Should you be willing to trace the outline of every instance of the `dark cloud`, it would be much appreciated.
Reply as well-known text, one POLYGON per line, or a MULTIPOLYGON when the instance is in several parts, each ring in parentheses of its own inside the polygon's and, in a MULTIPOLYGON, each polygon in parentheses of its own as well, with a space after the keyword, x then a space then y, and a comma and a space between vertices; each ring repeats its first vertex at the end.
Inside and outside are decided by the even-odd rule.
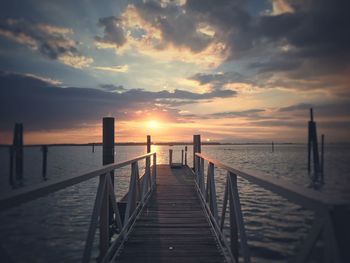
POLYGON ((92 63, 92 59, 82 56, 78 49, 79 43, 71 38, 73 31, 68 28, 59 27, 47 24, 36 24, 23 20, 8 19, 0 23, 0 36, 7 38, 20 44, 25 45, 35 51, 37 51, 46 57, 53 60, 59 60, 67 65, 79 68, 85 67, 92 63))
POLYGON ((208 74, 198 73, 190 77, 189 78, 189 79, 198 81, 200 85, 203 85, 210 84, 214 89, 219 90, 217 89, 222 89, 225 84, 232 83, 243 83, 241 82, 248 83, 252 83, 252 81, 248 79, 248 78, 237 72, 226 72, 224 73, 218 73, 208 74))
POLYGON ((59 128, 67 128, 78 127, 93 122, 97 122, 104 116, 112 115, 119 119, 126 119, 126 112, 130 112, 129 116, 134 112, 141 110, 151 111, 153 108, 161 112, 164 108, 173 119, 180 118, 178 111, 170 108, 176 101, 180 102, 187 101, 199 101, 221 97, 225 98, 235 96, 236 92, 229 90, 223 90, 200 94, 182 90, 152 92, 139 89, 133 89, 120 92, 109 92, 98 89, 78 88, 72 87, 62 88, 43 78, 36 77, 32 75, 27 75, 4 72, 0 72, 0 117, 1 121, 0 126, 1 129, 10 130, 14 122, 24 122, 27 129, 32 130, 37 130, 59 128), (163 104, 159 109, 159 99, 163 104))
POLYGON ((221 118, 219 119, 226 118, 236 118, 257 119, 265 119, 265 118, 262 114, 266 111, 263 109, 248 109, 250 110, 236 111, 230 111, 220 112, 209 114, 204 115, 196 114, 188 114, 184 115, 188 118, 197 119, 214 119, 221 118))
POLYGON ((262 113, 266 111, 263 109, 248 109, 250 110, 239 111, 235 111, 221 112, 210 114, 209 117, 229 118, 244 117, 249 118, 254 117, 252 118, 260 117, 260 113, 262 113))
POLYGON ((337 101, 330 102, 316 103, 310 104, 312 103, 301 103, 292 105, 278 109, 278 113, 287 113, 291 116, 298 116, 302 115, 308 118, 309 114, 309 108, 313 108, 315 117, 319 117, 326 118, 330 117, 333 118, 339 118, 350 119, 350 100, 345 99, 337 101))
POLYGON ((118 86, 111 84, 104 84, 100 85, 100 87, 102 90, 113 92, 122 92, 127 90, 121 85, 116 85, 118 86))
MULTIPOLYGON (((200 51, 212 43, 223 43, 225 47, 224 53, 229 61, 235 61, 235 59, 244 59, 252 61, 246 70, 252 75, 243 78, 236 73, 232 76, 233 73, 196 75, 191 78, 198 80, 202 85, 210 82, 214 88, 221 88, 225 83, 238 82, 251 83, 250 77, 256 75, 257 86, 273 88, 280 87, 304 90, 329 88, 329 82, 333 82, 334 93, 344 94, 344 90, 348 89, 349 78, 344 78, 350 71, 350 35, 347 30, 350 26, 350 17, 347 12, 350 8, 350 2, 342 0, 311 0, 307 1, 297 0, 285 0, 286 5, 290 5, 290 10, 284 13, 274 14, 270 12, 253 13, 249 11, 245 1, 237 0, 221 0, 217 1, 205 0, 188 0, 185 5, 179 6, 172 4, 161 4, 155 1, 146 1, 134 5, 137 11, 143 19, 161 31, 163 40, 178 47, 186 47, 196 52, 200 51), (210 26, 214 33, 213 37, 204 36, 198 29, 204 25, 210 26), (319 76, 323 78, 316 83, 313 79, 319 76), (299 80, 306 80, 302 84, 299 80)), ((164 43, 158 43, 160 48, 165 48, 164 43)))
POLYGON ((104 28, 104 33, 103 37, 96 36, 95 39, 98 42, 104 44, 115 45, 117 48, 124 45, 126 43, 126 39, 124 30, 121 24, 121 20, 117 17, 113 16, 109 16, 111 17, 106 17, 99 19, 98 25, 104 28))
POLYGON ((179 7, 174 4, 169 4, 163 7, 159 2, 153 1, 149 1, 142 3, 136 4, 135 7, 140 16, 146 21, 150 23, 152 26, 160 29, 164 43, 159 43, 158 48, 164 48, 164 44, 169 43, 179 47, 188 47, 194 52, 199 52, 206 48, 211 43, 213 38, 203 33, 198 30, 198 18, 186 13, 182 7, 179 7))

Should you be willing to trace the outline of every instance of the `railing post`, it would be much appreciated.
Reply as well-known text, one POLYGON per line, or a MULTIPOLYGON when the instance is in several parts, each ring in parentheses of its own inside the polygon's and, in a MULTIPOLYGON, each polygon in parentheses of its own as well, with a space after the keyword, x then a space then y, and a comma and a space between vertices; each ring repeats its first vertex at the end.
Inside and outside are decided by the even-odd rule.
MULTIPOLYGON (((230 222, 231 220, 231 215, 235 217, 235 231, 239 231, 242 250, 242 255, 245 263, 250 263, 250 253, 249 248, 247 242, 247 237, 246 235, 244 222, 240 201, 237 185, 237 175, 233 173, 229 173, 230 195, 230 222)), ((237 252, 236 252, 234 247, 232 253, 237 253, 237 263, 238 261, 238 244, 237 247, 237 252)), ((234 238, 236 238, 237 233, 234 233, 233 239, 234 238)), ((238 242, 238 237, 237 239, 237 244, 238 242)))
POLYGON ((150 153, 151 151, 151 136, 149 135, 147 135, 147 153, 150 153))
POLYGON ((227 176, 228 198, 229 199, 230 211, 229 217, 230 221, 230 239, 231 251, 236 261, 237 262, 238 262, 239 256, 239 252, 238 245, 239 247, 238 236, 238 228, 235 213, 235 207, 233 193, 233 181, 235 180, 234 176, 236 176, 228 171, 227 176))
POLYGON ((200 188, 203 196, 205 197, 205 190, 204 173, 204 164, 205 160, 201 158, 199 158, 199 166, 200 182, 200 188))
POLYGON ((156 186, 156 172, 157 160, 156 153, 154 153, 153 156, 153 186, 156 186))
MULTIPOLYGON (((102 204, 100 212, 100 224, 99 222, 100 230, 100 241, 99 248, 100 250, 99 259, 103 259, 107 252, 109 247, 109 216, 110 218, 109 211, 109 185, 105 183, 102 184, 105 186, 104 192, 103 190, 102 204)), ((106 181, 106 176, 109 176, 109 174, 105 174, 100 176, 100 180, 102 180, 106 181)))
POLYGON ((170 167, 172 164, 172 160, 173 150, 171 149, 169 149, 169 163, 170 167))

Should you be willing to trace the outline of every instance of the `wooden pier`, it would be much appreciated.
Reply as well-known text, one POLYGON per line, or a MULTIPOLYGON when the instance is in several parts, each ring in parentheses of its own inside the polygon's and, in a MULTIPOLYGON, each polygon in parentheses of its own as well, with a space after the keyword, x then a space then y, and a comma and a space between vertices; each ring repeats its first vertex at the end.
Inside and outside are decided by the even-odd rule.
MULTIPOLYGON (((94 261, 101 263, 112 262, 165 262, 170 263, 211 262, 250 263, 250 252, 240 200, 238 177, 281 196, 290 201, 314 212, 315 218, 310 232, 301 245, 295 257, 295 262, 307 262, 317 242, 322 239, 325 262, 348 262, 350 256, 347 248, 349 239, 344 227, 339 228, 339 222, 347 226, 350 216, 350 204, 328 198, 319 192, 301 187, 271 176, 244 172, 236 169, 201 153, 200 135, 193 135, 193 169, 187 165, 187 148, 181 152, 181 163, 174 165, 172 159, 174 152, 169 150, 169 164, 157 164, 157 152, 151 152, 151 137, 147 137, 147 153, 119 163, 114 162, 114 118, 108 118, 104 121, 103 142, 103 166, 91 172, 43 182, 37 185, 17 189, 0 197, 0 212, 94 178, 99 178, 95 200, 92 212, 82 258, 83 263, 94 261), (120 190, 113 180, 118 174, 118 169, 131 167, 131 172, 127 194, 121 200, 117 200, 116 193, 120 190), (223 198, 217 198, 216 176, 224 176, 224 191, 223 198), (97 232, 99 237, 99 258, 91 258, 97 232), (341 222, 335 220, 335 212, 341 212, 341 222), (217 168, 226 172, 226 176, 214 173, 217 168)), ((0 244, 0 258, 10 258, 0 244)))
POLYGON ((116 262, 150 262, 154 263, 163 262, 180 262, 184 263, 197 262, 225 262, 222 252, 210 225, 206 217, 195 189, 195 182, 192 172, 187 166, 177 169, 171 169, 169 165, 157 165, 157 186, 134 226, 127 241, 121 247, 116 258, 116 262))

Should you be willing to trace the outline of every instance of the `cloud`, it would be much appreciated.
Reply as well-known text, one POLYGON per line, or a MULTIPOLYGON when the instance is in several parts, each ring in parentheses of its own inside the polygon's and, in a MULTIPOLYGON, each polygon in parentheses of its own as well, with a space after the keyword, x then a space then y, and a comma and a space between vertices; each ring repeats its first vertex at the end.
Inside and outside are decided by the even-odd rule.
POLYGON ((108 17, 100 18, 98 24, 101 28, 102 26, 104 30, 104 34, 102 37, 96 36, 95 38, 98 47, 103 48, 103 47, 116 48, 123 46, 126 42, 127 41, 123 27, 120 18, 114 16, 110 16, 108 17))
POLYGON ((112 72, 117 73, 123 73, 127 72, 129 68, 128 69, 128 65, 122 65, 120 66, 95 66, 94 68, 99 70, 112 72))
POLYGON ((210 25, 186 13, 184 8, 185 4, 171 1, 164 1, 160 3, 153 1, 145 1, 145 2, 127 6, 120 17, 109 17, 101 18, 105 32, 103 37, 95 37, 97 48, 113 48, 118 54, 129 50, 161 60, 172 60, 200 64, 207 67, 216 67, 225 59, 225 55, 223 43, 216 41, 215 34, 210 25), (112 37, 108 32, 115 32, 112 37))
POLYGON ((117 85, 109 84, 104 84, 100 85, 100 88, 106 91, 115 92, 122 92, 127 90, 121 85, 115 86, 117 85))
POLYGON ((175 102, 190 101, 196 102, 216 98, 225 98, 235 96, 235 92, 228 90, 215 91, 201 94, 182 90, 175 90, 171 92, 165 90, 154 92, 137 89, 125 90, 122 86, 103 85, 98 89, 67 87, 63 88, 44 78, 22 74, 6 72, 0 72, 0 117, 1 121, 0 128, 6 130, 10 130, 14 122, 24 122, 27 130, 39 130, 81 127, 91 123, 96 123, 104 116, 114 116, 120 120, 134 118, 139 118, 136 112, 140 110, 155 113, 159 115, 166 115, 168 119, 176 120, 182 117, 178 110, 171 108, 175 102))
POLYGON ((283 107, 278 110, 281 112, 287 112, 299 110, 307 110, 313 107, 313 105, 308 103, 298 103, 300 104, 295 104, 287 107, 283 107))
POLYGON ((78 49, 79 43, 71 38, 73 32, 71 29, 45 24, 35 24, 24 20, 12 19, 7 19, 6 21, 0 24, 0 36, 7 38, 20 44, 24 45, 48 58, 52 60, 58 60, 67 65, 79 69, 87 67, 93 62, 93 59, 81 55, 78 49))
POLYGON ((210 73, 212 74, 204 73, 198 73, 194 75, 189 77, 188 79, 197 81, 200 85, 205 85, 209 84, 213 89, 221 89, 225 87, 225 85, 235 83, 252 83, 252 81, 248 80, 248 78, 241 74, 237 72, 221 72, 219 73, 210 73))

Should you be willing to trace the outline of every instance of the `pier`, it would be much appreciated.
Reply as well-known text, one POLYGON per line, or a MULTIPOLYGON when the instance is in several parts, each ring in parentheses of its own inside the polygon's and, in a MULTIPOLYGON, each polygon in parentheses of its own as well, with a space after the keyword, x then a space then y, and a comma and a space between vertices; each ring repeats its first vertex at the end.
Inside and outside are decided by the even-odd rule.
POLYGON ((16 189, 0 198, 0 212, 57 191, 97 177, 99 181, 81 262, 179 262, 183 263, 198 262, 251 262, 248 238, 246 234, 244 218, 242 213, 239 192, 238 177, 281 196, 288 200, 315 212, 315 219, 311 231, 298 250, 294 262, 307 262, 317 242, 322 240, 325 262, 347 262, 349 255, 346 243, 349 238, 346 234, 349 229, 346 219, 350 218, 348 204, 324 197, 321 193, 311 189, 302 188, 282 180, 269 176, 250 173, 238 170, 208 156, 202 153, 200 135, 195 135, 193 139, 193 167, 187 166, 187 151, 181 151, 181 163, 172 164, 172 156, 180 153, 169 151, 169 163, 163 164, 157 163, 157 152, 151 152, 151 136, 147 137, 146 154, 118 163, 114 161, 114 121, 108 120, 104 132, 104 149, 103 154, 106 160, 101 168, 84 174, 43 182, 37 185, 16 189), (114 179, 118 174, 118 170, 129 165, 131 169, 128 192, 121 200, 117 200, 116 193, 118 186, 114 184, 114 179), (225 188, 223 200, 218 200, 215 179, 218 175, 217 168, 225 171, 225 188), (98 236, 99 258, 91 258, 95 237, 98 236), (334 216, 341 211, 341 220, 334 216))

